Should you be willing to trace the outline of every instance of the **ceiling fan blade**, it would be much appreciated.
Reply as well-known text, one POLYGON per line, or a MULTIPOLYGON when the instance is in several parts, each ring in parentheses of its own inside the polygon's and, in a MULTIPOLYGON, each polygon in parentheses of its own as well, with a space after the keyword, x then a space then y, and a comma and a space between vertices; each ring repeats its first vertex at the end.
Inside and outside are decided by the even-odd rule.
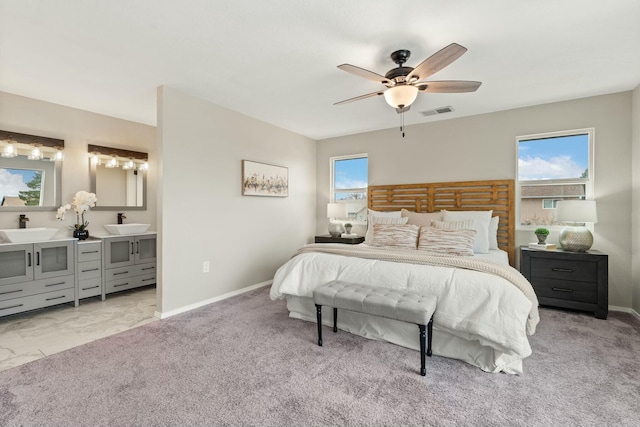
POLYGON ((421 91, 436 93, 458 93, 473 92, 477 90, 482 83, 477 81, 464 81, 451 80, 447 81, 434 81, 417 83, 413 84, 421 91))
POLYGON ((401 113, 409 111, 411 106, 410 105, 402 108, 397 108, 395 109, 398 114, 403 114, 401 113))
POLYGON ((452 43, 429 57, 421 63, 407 76, 406 80, 411 82, 411 79, 420 80, 427 78, 438 71, 444 68, 453 62, 466 52, 468 49, 456 43, 452 43))
POLYGON ((334 103, 333 105, 339 105, 359 100, 371 97, 378 95, 382 95, 383 94, 385 90, 375 92, 364 95, 359 96, 334 103))
POLYGON ((347 64, 342 64, 337 66, 339 69, 367 79, 381 83, 386 85, 395 83, 385 77, 373 72, 353 65, 347 64))

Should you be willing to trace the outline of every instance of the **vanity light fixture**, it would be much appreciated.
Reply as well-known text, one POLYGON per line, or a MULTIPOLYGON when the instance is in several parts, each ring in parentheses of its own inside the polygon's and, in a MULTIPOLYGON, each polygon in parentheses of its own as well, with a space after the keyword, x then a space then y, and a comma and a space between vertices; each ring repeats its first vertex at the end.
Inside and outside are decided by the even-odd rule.
POLYGON ((13 158, 17 156, 17 149, 12 139, 10 138, 4 148, 1 154, 2 157, 7 158, 13 158))
POLYGON ((146 162, 139 164, 138 165, 137 169, 141 171, 147 171, 149 167, 148 162, 144 161, 146 162))
POLYGON ((57 147, 55 152, 51 157, 49 160, 52 161, 61 161, 64 159, 64 155, 63 150, 59 147, 57 147))
POLYGON ((131 170, 135 168, 135 166, 133 161, 130 157, 130 159, 123 163, 122 168, 124 170, 131 170))
POLYGON ((100 158, 96 152, 93 152, 91 155, 91 163, 96 166, 101 164, 101 162, 100 158))
POLYGON ((31 153, 26 157, 30 160, 42 160, 44 156, 43 155, 40 145, 35 145, 31 151, 31 153))
POLYGON ((114 168, 118 167, 118 162, 115 156, 114 155, 111 159, 106 162, 105 167, 108 168, 114 168))

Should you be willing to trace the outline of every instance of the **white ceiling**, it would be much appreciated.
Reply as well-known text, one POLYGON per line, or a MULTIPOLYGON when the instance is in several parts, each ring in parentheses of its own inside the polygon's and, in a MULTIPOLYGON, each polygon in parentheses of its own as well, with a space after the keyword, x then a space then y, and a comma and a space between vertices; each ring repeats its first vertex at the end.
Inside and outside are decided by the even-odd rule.
POLYGON ((242 0, 61 0, 0 0, 0 90, 147 124, 156 125, 156 88, 164 84, 311 138, 318 139, 398 126, 401 118, 379 96, 335 107, 333 102, 376 91, 384 86, 337 69, 338 64, 349 63, 383 74, 395 66, 387 55, 400 48, 413 51, 407 66, 413 66, 453 41, 469 48, 466 54, 431 79, 481 80, 483 84, 475 94, 421 94, 405 117, 406 125, 628 90, 640 84, 640 0, 411 0, 242 0), (455 112, 427 119, 420 111, 451 105, 455 112))

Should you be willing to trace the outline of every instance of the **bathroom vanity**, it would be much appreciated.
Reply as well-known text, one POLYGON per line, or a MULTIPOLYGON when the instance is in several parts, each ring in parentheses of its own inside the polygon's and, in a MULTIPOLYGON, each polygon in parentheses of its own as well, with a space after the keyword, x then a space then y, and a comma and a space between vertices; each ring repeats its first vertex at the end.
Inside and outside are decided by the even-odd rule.
POLYGON ((103 298, 107 294, 149 285, 156 284, 156 243, 157 237, 155 232, 147 232, 133 235, 115 235, 101 236, 103 243, 103 264, 104 268, 103 281, 103 298))
POLYGON ((30 243, 6 243, 0 245, 0 316, 8 315, 74 301, 75 295, 75 239, 71 238, 30 243))

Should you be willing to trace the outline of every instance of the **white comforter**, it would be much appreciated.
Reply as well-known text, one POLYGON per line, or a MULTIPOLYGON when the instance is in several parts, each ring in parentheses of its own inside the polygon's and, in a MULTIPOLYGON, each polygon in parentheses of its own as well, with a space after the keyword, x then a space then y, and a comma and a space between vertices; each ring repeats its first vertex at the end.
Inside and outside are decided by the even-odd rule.
MULTIPOLYGON (((400 289, 418 289, 438 296, 438 301, 434 321, 433 354, 461 359, 490 372, 522 373, 522 359, 532 354, 526 334, 528 318, 533 311, 537 315, 537 303, 506 279, 487 273, 465 269, 384 261, 313 252, 299 254, 288 261, 276 272, 270 294, 272 299, 287 297, 291 316, 315 321, 313 304, 311 300, 313 289, 330 281, 337 279, 376 286, 400 289)), ((382 339, 412 348, 418 348, 418 334, 415 325, 398 325, 397 321, 366 316, 366 325, 362 325, 362 316, 347 315, 340 316, 338 326, 351 332, 372 338, 382 339)), ((534 325, 529 325, 532 333, 535 329, 536 317, 534 325)))

